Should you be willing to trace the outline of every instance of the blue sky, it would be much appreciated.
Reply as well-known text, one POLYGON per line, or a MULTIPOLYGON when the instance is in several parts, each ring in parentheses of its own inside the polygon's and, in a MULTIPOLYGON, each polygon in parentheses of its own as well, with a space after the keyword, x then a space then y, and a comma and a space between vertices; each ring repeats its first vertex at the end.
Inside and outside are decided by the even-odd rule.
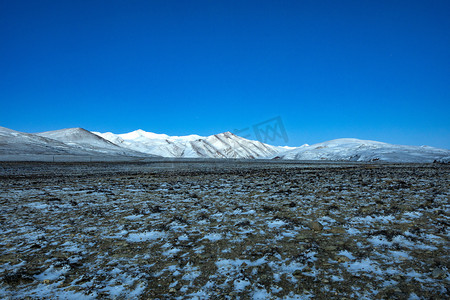
POLYGON ((80 126, 89 130, 122 133, 138 129, 172 135, 198 134, 205 135, 245 128, 277 116, 281 117, 292 146, 345 137, 376 140, 398 144, 425 145, 450 148, 450 1, 172 1, 168 0, 154 1, 42 1, 0 0, 0 125, 20 131, 35 132, 80 126))

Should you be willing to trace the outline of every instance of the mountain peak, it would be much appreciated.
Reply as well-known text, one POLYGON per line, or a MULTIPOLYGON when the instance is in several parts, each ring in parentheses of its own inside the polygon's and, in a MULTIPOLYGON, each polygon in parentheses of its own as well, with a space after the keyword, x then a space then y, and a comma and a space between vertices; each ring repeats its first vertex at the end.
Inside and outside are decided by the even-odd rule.
POLYGON ((79 133, 86 134, 92 134, 91 132, 83 128, 79 127, 75 127, 71 128, 67 128, 50 131, 42 132, 37 134, 75 134, 79 133))
POLYGON ((147 138, 154 139, 165 139, 169 138, 169 136, 165 134, 159 134, 145 131, 141 129, 139 129, 128 133, 120 134, 119 136, 123 139, 128 140, 143 139, 147 138))
POLYGON ((213 136, 218 136, 233 137, 239 137, 233 133, 229 131, 225 131, 227 132, 223 132, 215 135, 213 136))
POLYGON ((224 134, 232 136, 237 136, 235 134, 229 131, 225 131, 227 132, 224 132, 224 134))

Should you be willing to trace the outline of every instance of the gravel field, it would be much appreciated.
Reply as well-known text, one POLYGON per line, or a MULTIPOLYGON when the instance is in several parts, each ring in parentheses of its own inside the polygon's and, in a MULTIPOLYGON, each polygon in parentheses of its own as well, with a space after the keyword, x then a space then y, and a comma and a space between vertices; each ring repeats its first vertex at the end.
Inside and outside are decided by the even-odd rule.
POLYGON ((0 163, 0 298, 59 299, 448 299, 450 295, 449 225, 450 221, 450 166, 439 164, 388 164, 245 161, 185 160, 135 163, 0 163))

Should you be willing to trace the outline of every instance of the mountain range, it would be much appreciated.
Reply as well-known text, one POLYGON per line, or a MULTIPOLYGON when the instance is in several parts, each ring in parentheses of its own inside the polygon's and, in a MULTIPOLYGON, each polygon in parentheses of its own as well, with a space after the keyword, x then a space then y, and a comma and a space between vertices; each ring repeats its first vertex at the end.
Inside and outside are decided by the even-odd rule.
POLYGON ((450 150, 424 146, 414 146, 394 145, 380 142, 347 138, 333 140, 312 145, 303 145, 299 147, 287 147, 275 146, 252 140, 245 139, 230 132, 226 132, 208 136, 191 135, 185 136, 171 136, 138 130, 129 133, 121 134, 93 132, 80 128, 71 128, 32 134, 17 131, 0 126, 0 160, 29 160, 35 158, 39 160, 38 156, 57 156, 86 157, 92 156, 108 159, 152 158, 159 157, 182 158, 215 158, 313 160, 348 161, 417 162, 450 161, 450 150))

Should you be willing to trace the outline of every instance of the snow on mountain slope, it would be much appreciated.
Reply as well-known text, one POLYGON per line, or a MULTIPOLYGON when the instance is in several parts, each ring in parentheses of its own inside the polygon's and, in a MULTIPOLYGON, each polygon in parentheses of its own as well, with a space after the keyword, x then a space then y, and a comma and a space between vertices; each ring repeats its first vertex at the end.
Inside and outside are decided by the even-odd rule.
POLYGON ((334 160, 357 161, 374 161, 397 162, 432 162, 435 160, 441 160, 446 157, 450 156, 450 150, 435 148, 427 146, 412 146, 396 145, 374 141, 345 138, 343 139, 337 139, 287 151, 278 155, 278 158, 285 159, 308 160, 334 160))
POLYGON ((36 135, 56 140, 64 143, 71 146, 90 151, 93 151, 110 155, 122 155, 139 156, 143 156, 144 154, 122 147, 103 138, 93 133, 82 128, 67 128, 69 129, 64 129, 39 133, 36 134, 36 135))
POLYGON ((248 140, 229 132, 219 134, 213 135, 198 141, 191 142, 191 144, 197 146, 198 151, 202 149, 202 148, 206 150, 216 149, 215 153, 210 153, 209 157, 243 158, 264 158, 278 153, 276 147, 262 143, 258 141, 248 140))
POLYGON ((84 149, 76 148, 59 141, 33 134, 25 133, 9 129, 4 127, 0 127, 0 154, 5 155, 32 154, 63 154, 84 155, 88 154, 84 149))
POLYGON ((108 141, 103 138, 96 135, 84 129, 80 128, 67 128, 69 129, 64 129, 46 132, 36 133, 36 135, 43 137, 49 138, 63 142, 69 145, 79 146, 81 145, 85 147, 94 148, 96 147, 114 149, 119 149, 119 146, 108 141))
POLYGON ((124 134, 103 133, 93 132, 96 134, 120 146, 146 153, 168 157, 207 158, 265 158, 277 154, 280 150, 276 147, 265 144, 258 141, 251 141, 235 135, 229 132, 203 137, 198 135, 178 136, 170 136, 163 134, 157 134, 141 130, 137 130, 132 132, 124 134))
POLYGON ((170 137, 164 134, 155 134, 141 130, 137 130, 132 132, 124 134, 105 133, 93 132, 95 134, 111 142, 126 148, 144 153, 167 157, 180 157, 183 149, 183 147, 174 141, 170 139, 170 137))
POLYGON ((118 134, 119 137, 125 140, 144 141, 148 139, 159 140, 182 141, 191 141, 204 138, 204 137, 198 135, 178 136, 169 136, 165 134, 158 134, 144 131, 144 130, 139 129, 128 133, 122 134, 118 134))
POLYGON ((411 162, 431 162, 435 160, 442 161, 450 156, 450 150, 426 147, 394 145, 380 142, 347 138, 333 140, 312 145, 305 144, 299 147, 287 147, 273 146, 256 141, 248 140, 228 132, 204 137, 196 135, 186 136, 170 136, 137 130, 126 134, 100 133, 94 133, 112 142, 123 147, 146 153, 168 157, 205 158, 274 158, 304 160, 329 160, 362 161, 411 162))
POLYGON ((122 143, 124 143, 124 141, 122 138, 115 134, 110 132, 103 133, 101 134, 97 132, 92 132, 92 133, 97 135, 97 136, 101 137, 106 140, 117 145, 121 146, 122 143))

